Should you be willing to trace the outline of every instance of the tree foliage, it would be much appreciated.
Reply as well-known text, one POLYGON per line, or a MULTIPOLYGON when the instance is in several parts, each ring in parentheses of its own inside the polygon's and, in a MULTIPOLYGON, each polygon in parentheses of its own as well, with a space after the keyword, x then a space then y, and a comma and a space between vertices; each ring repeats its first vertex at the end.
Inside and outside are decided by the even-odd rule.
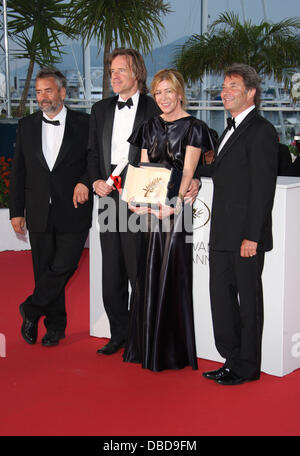
POLYGON ((270 23, 263 21, 256 25, 252 24, 250 20, 241 23, 238 16, 231 11, 220 15, 210 28, 207 34, 199 35, 193 35, 184 45, 177 47, 174 63, 185 79, 192 82, 202 78, 205 73, 210 71, 221 74, 228 65, 235 63, 245 63, 255 68, 259 74, 270 77, 274 76, 277 81, 284 81, 286 86, 290 86, 290 76, 300 64, 300 20, 296 18, 285 19, 277 23, 270 23))
POLYGON ((26 78, 25 84, 17 114, 18 118, 24 115, 26 101, 35 63, 41 66, 50 66, 60 61, 60 57, 63 52, 62 49, 61 37, 66 35, 70 37, 74 36, 71 28, 64 24, 68 15, 70 5, 62 0, 8 0, 7 4, 8 8, 8 29, 10 37, 17 45, 17 50, 13 53, 16 58, 24 58, 29 59, 29 63, 26 78))
POLYGON ((127 46, 132 47, 143 53, 150 53, 155 36, 161 41, 163 37, 164 27, 161 17, 171 11, 169 3, 163 0, 71 0, 72 6, 68 24, 89 43, 91 39, 95 39, 100 51, 100 47, 104 47, 103 97, 108 96, 109 90, 108 56, 113 47, 123 47, 127 46))

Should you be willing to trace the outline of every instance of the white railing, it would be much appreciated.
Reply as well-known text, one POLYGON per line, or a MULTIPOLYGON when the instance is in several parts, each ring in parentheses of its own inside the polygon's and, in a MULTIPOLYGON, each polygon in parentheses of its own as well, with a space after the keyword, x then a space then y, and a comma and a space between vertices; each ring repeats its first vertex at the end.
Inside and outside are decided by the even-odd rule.
MULTIPOLYGON (((286 130, 293 128, 293 125, 284 121, 283 116, 284 112, 286 117, 289 113, 293 114, 297 121, 295 127, 296 129, 300 131, 300 103, 293 103, 289 100, 277 99, 272 100, 262 100, 260 110, 266 113, 278 113, 279 117, 276 123, 276 127, 279 127, 282 136, 283 142, 287 142, 291 139, 286 136, 286 130)), ((194 113, 196 117, 201 118, 209 123, 208 117, 209 113, 220 111, 224 112, 224 128, 226 125, 226 120, 227 114, 223 107, 222 100, 213 100, 187 99, 187 110, 194 113)), ((96 100, 66 99, 66 104, 72 109, 85 111, 89 113, 93 104, 97 101, 96 100)), ((31 99, 25 104, 29 108, 29 112, 32 113, 39 108, 35 99, 31 99)), ((12 99, 11 106, 13 107, 17 107, 19 103, 19 99, 12 99)))
MULTIPOLYGON (((273 100, 262 100, 260 109, 264 111, 283 111, 300 112, 300 102, 293 104, 292 102, 285 100, 279 100, 275 99, 273 100)), ((187 109, 197 111, 201 110, 208 111, 224 111, 223 105, 221 100, 209 100, 187 99, 187 109)), ((96 100, 86 100, 71 98, 73 99, 66 99, 66 103, 70 108, 84 110, 90 110, 96 100)), ((39 108, 35 99, 31 99, 25 104, 29 109, 30 113, 32 113, 39 108)), ((11 105, 16 108, 19 104, 20 99, 12 99, 11 105)))

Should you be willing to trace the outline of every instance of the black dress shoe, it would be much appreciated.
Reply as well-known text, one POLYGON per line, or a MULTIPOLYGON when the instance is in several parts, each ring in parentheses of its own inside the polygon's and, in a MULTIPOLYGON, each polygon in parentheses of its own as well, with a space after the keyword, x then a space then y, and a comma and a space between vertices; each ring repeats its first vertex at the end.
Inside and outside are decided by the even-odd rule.
POLYGON ((25 341, 29 344, 35 344, 36 340, 37 340, 38 328, 38 321, 33 321, 29 320, 26 316, 23 308, 23 304, 22 303, 19 307, 19 309, 20 313, 23 319, 23 322, 21 328, 21 334, 25 341))
POLYGON ((103 354, 110 355, 116 353, 119 349, 124 347, 125 346, 125 342, 124 340, 120 341, 116 341, 110 340, 106 345, 101 348, 102 349, 97 350, 97 354, 103 354))
POLYGON ((203 372, 203 374, 202 374, 205 378, 213 380, 217 380, 227 374, 228 370, 227 368, 223 367, 220 368, 220 369, 212 371, 203 372))
POLYGON ((216 381, 218 384, 225 385, 237 385, 241 384, 245 382, 257 380, 259 379, 259 376, 256 376, 252 378, 245 378, 241 377, 236 374, 230 369, 229 369, 227 373, 216 381))
POLYGON ((54 346, 58 345, 59 341, 64 338, 65 338, 65 334, 63 331, 49 330, 48 330, 42 340, 42 345, 46 347, 54 346))

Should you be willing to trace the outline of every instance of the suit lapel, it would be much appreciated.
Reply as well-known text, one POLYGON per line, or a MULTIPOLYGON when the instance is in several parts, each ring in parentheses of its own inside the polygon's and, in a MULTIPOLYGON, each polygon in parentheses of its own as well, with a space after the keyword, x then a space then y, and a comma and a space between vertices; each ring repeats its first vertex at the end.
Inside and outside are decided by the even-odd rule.
POLYGON ((133 130, 143 121, 145 117, 146 101, 146 96, 141 94, 139 97, 139 100, 138 104, 135 118, 133 128, 133 130))
POLYGON ((53 167, 53 171, 56 169, 63 160, 68 153, 71 147, 72 143, 73 131, 77 128, 76 124, 76 120, 74 119, 72 111, 67 108, 67 112, 65 124, 65 128, 62 143, 56 160, 53 167))
MULTIPOLYGON (((214 162, 216 167, 218 164, 226 154, 231 147, 245 130, 246 129, 248 128, 249 124, 251 124, 253 120, 257 115, 257 110, 253 109, 245 118, 242 122, 236 129, 232 135, 228 139, 220 152, 216 157, 215 162, 214 162)), ((228 129, 226 129, 222 135, 218 143, 218 148, 221 143, 228 129)))
POLYGON ((218 138, 217 143, 215 149, 217 152, 218 150, 218 149, 223 140, 223 139, 228 131, 228 127, 226 127, 226 128, 223 132, 221 136, 218 138))
POLYGON ((33 132, 31 140, 32 140, 32 147, 34 152, 35 150, 36 155, 43 167, 47 169, 49 172, 49 168, 43 153, 42 146, 42 119, 43 115, 42 111, 38 111, 35 118, 34 117, 33 128, 33 132))
POLYGON ((107 176, 111 175, 111 147, 113 127, 115 110, 118 98, 118 96, 113 97, 108 108, 105 113, 104 120, 102 140, 103 157, 105 165, 107 176))
MULTIPOLYGON (((145 97, 148 95, 144 95, 140 94, 136 114, 132 131, 145 119, 146 99, 145 97)), ((128 158, 130 163, 134 162, 134 161, 136 154, 136 147, 131 144, 130 145, 128 158)))

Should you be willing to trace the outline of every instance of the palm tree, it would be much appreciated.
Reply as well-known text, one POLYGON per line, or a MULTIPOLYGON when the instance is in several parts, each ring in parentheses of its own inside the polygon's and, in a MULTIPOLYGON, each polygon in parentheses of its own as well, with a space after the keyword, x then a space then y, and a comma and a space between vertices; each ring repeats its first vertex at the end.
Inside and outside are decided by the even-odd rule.
POLYGON ((74 36, 70 27, 64 24, 69 12, 69 4, 63 2, 63 0, 8 0, 8 27, 10 38, 18 45, 19 50, 15 52, 15 57, 29 59, 29 62, 24 89, 22 93, 21 100, 17 112, 17 117, 23 117, 25 110, 25 106, 35 63, 41 66, 52 65, 58 62, 62 53, 60 37, 66 35, 70 37, 74 36))
POLYGON ((296 18, 286 19, 278 23, 270 23, 263 21, 257 25, 253 25, 250 20, 241 25, 237 14, 229 12, 220 15, 210 28, 208 33, 203 35, 193 35, 183 46, 179 46, 175 56, 174 63, 178 69, 184 76, 187 81, 193 82, 202 78, 205 73, 210 71, 221 74, 227 66, 233 63, 245 63, 255 68, 258 73, 265 76, 273 76, 279 82, 284 81, 288 88, 290 85, 290 76, 300 64, 300 20, 296 18))
POLYGON ((104 46, 103 68, 103 99, 109 95, 109 72, 108 57, 113 47, 124 46, 130 46, 144 53, 149 53, 155 36, 161 41, 164 27, 160 16, 171 12, 168 2, 160 0, 71 0, 72 8, 70 14, 69 25, 80 33, 88 44, 93 37, 97 40, 98 48, 104 46))

